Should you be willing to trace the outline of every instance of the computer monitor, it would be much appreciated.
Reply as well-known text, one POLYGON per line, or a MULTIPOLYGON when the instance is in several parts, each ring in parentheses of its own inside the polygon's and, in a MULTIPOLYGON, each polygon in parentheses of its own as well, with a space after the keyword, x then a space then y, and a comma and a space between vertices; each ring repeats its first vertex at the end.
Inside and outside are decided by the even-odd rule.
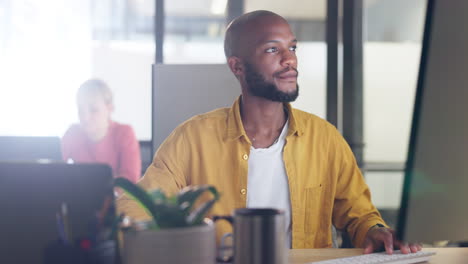
POLYGON ((60 137, 41 137, 19 136, 0 136, 0 161, 28 161, 47 160, 58 161, 62 160, 60 137))
POLYGON ((419 76, 406 171, 397 233, 400 238, 410 241, 431 242, 444 240, 457 241, 468 240, 468 95, 468 31, 466 27, 468 23, 468 0, 429 0, 428 5, 419 76))
POLYGON ((115 209, 113 203, 112 169, 106 165, 91 164, 39 163, 0 163, 0 238, 0 263, 113 263, 118 257, 117 241, 111 231, 112 225, 115 221, 115 209), (93 258, 94 262, 79 261, 93 258))

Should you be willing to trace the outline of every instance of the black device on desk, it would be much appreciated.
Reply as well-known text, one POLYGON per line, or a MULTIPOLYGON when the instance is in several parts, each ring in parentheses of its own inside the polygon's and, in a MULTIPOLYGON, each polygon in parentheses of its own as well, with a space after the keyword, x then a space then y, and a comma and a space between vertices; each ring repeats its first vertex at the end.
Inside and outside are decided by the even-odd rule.
POLYGON ((100 263, 116 263, 118 256, 118 249, 116 235, 113 228, 115 223, 115 214, 111 168, 106 165, 89 164, 19 163, 0 163, 0 263, 42 263, 46 264, 63 263, 91 264, 100 263))
POLYGON ((453 1, 429 0, 428 5, 423 45, 413 121, 400 215, 397 229, 399 237, 405 240, 431 243, 435 241, 445 240, 458 241, 468 240, 468 116, 468 32, 465 27, 468 22, 468 1, 460 0, 453 1))
POLYGON ((43 160, 60 161, 62 160, 61 147, 61 142, 59 137, 41 137, 19 136, 0 136, 0 161, 32 161, 43 160))

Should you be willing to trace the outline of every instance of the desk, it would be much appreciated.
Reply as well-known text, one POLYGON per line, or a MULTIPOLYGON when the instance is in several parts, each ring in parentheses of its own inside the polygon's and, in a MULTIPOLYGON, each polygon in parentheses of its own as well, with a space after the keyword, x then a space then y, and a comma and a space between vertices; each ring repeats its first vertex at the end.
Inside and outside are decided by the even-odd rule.
MULTIPOLYGON (((353 256, 362 254, 363 249, 340 249, 329 248, 325 249, 294 249, 290 250, 289 261, 290 264, 304 264, 316 261, 345 257, 353 256)), ((432 251, 436 252, 436 255, 432 256, 428 263, 435 264, 464 264, 468 263, 468 248, 423 248, 424 251, 432 251)))

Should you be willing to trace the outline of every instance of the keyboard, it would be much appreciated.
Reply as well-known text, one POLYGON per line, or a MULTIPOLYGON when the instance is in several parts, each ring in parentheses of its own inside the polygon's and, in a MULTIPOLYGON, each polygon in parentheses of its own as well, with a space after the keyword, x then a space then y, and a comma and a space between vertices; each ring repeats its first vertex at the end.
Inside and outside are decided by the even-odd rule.
POLYGON ((437 254, 434 252, 421 251, 414 253, 404 254, 397 250, 391 255, 384 252, 375 253, 341 258, 322 261, 308 263, 310 264, 314 263, 315 264, 382 264, 380 263, 388 264, 407 264, 425 262, 429 260, 431 256, 437 254))

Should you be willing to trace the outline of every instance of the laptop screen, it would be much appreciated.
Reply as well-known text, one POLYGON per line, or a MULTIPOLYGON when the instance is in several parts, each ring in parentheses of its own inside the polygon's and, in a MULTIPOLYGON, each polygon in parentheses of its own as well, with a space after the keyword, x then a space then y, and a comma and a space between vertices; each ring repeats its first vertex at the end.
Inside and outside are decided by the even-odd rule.
POLYGON ((0 136, 0 161, 26 161, 47 160, 60 161, 62 160, 61 147, 61 142, 59 137, 36 137, 14 136, 0 136))
POLYGON ((87 164, 60 164, 0 163, 0 210, 1 214, 0 231, 0 263, 115 263, 118 249, 113 228, 115 221, 115 210, 113 202, 112 171, 107 165, 87 164))

